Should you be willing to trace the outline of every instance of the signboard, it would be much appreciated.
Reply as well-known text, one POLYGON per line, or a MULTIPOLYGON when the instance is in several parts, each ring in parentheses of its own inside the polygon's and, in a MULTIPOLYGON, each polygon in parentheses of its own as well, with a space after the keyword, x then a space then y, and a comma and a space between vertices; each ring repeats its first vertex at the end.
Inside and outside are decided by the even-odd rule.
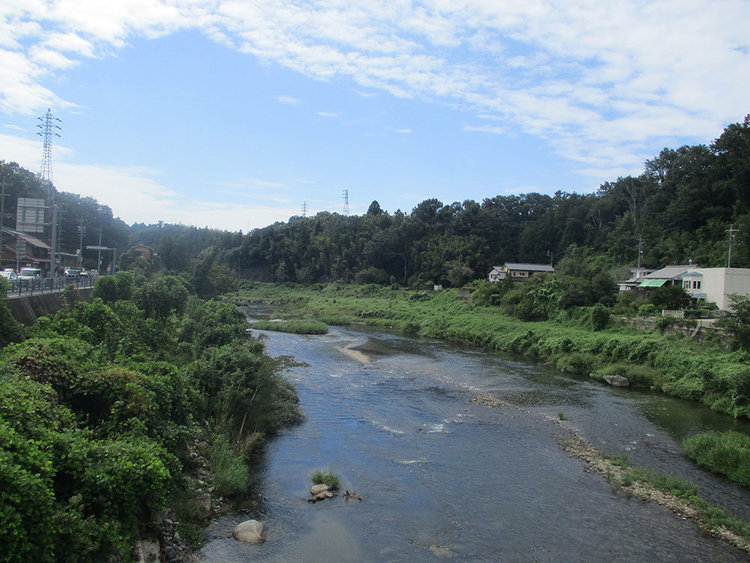
POLYGON ((25 198, 19 197, 17 201, 16 226, 16 230, 27 233, 40 233, 44 232, 44 220, 46 205, 44 199, 30 198, 25 198))

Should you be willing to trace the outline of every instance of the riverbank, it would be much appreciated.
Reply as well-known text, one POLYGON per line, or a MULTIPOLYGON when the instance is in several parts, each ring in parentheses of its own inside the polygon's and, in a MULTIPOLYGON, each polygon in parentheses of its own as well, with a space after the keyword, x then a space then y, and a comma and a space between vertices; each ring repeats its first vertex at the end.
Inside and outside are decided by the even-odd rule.
POLYGON ((604 380, 605 376, 618 375, 626 378, 630 384, 658 389, 669 395, 702 403, 717 411, 736 417, 750 418, 750 366, 747 353, 726 350, 720 342, 710 339, 699 341, 675 334, 664 334, 658 331, 644 332, 617 322, 611 322, 603 330, 592 330, 589 311, 584 308, 574 311, 561 322, 526 322, 504 315, 497 308, 475 305, 472 301, 459 299, 456 289, 437 292, 395 289, 372 285, 349 285, 337 284, 308 286, 254 283, 248 283, 242 290, 224 297, 237 305, 252 303, 273 303, 278 307, 277 314, 283 318, 323 320, 329 324, 363 323, 367 325, 392 328, 408 333, 434 337, 497 351, 516 353, 545 362, 564 372, 604 380))

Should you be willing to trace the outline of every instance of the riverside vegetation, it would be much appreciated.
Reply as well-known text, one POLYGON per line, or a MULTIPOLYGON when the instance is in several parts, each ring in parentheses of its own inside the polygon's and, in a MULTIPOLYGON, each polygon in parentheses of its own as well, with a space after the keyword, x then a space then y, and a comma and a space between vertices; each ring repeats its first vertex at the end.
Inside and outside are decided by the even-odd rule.
MULTIPOLYGON (((274 303, 277 316, 289 319, 327 321, 331 324, 359 323, 454 341, 498 351, 517 353, 546 362, 569 374, 601 379, 606 375, 615 374, 627 377, 632 385, 658 389, 669 395, 701 402, 715 410, 736 417, 750 417, 750 369, 748 348, 742 344, 743 329, 735 331, 737 335, 729 344, 717 335, 698 340, 658 328, 652 331, 640 331, 615 320, 611 312, 636 314, 648 307, 649 303, 633 301, 633 295, 626 295, 610 309, 600 306, 564 308, 566 282, 563 274, 549 277, 540 277, 516 284, 473 283, 474 292, 468 300, 457 299, 457 291, 412 291, 394 287, 336 284, 309 286, 282 284, 246 283, 243 289, 224 297, 235 304, 274 303), (526 320, 529 316, 545 320, 526 320)), ((708 447, 687 446, 686 452, 701 464, 748 487, 747 476, 739 468, 748 466, 749 451, 748 442, 719 435, 700 438, 724 445, 721 455, 697 454, 708 447)), ((725 323, 731 327, 744 327, 740 313, 725 323)), ((748 303, 742 302, 739 311, 745 311, 748 303)))
POLYGON ((292 360, 266 356, 262 341, 247 334, 246 316, 232 304, 201 300, 188 294, 187 280, 165 274, 136 281, 129 271, 98 280, 90 303, 80 302, 63 307, 55 316, 40 318, 34 326, 3 332, 12 342, 0 352, 0 543, 5 561, 129 560, 133 540, 157 534, 163 508, 169 507, 181 538, 198 541, 202 538, 201 528, 222 496, 243 498, 249 485, 247 457, 264 436, 301 417, 295 390, 280 374, 292 360))

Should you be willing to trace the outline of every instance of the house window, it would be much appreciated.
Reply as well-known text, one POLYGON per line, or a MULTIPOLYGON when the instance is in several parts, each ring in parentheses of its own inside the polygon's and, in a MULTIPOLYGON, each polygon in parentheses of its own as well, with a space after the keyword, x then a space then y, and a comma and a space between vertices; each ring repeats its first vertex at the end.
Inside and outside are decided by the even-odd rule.
POLYGON ((694 281, 693 284, 693 289, 700 289, 701 287, 701 281, 694 281))
POLYGON ((683 282, 683 286, 685 289, 689 289, 691 288, 691 284, 690 280, 684 280, 683 282))

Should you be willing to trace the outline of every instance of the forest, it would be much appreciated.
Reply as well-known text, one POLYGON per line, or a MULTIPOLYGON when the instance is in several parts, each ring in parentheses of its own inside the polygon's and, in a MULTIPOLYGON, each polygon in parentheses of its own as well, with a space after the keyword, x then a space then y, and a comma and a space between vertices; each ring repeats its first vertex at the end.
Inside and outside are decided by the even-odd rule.
MULTIPOLYGON (((362 216, 323 212, 311 217, 299 216, 245 233, 167 224, 128 226, 113 216, 112 210, 94 200, 66 193, 56 193, 55 200, 61 209, 61 250, 73 253, 82 245, 97 245, 101 228, 103 245, 119 248, 121 269, 158 267, 174 272, 211 272, 209 286, 198 290, 205 296, 221 291, 234 279, 307 283, 331 282, 396 284, 413 288, 439 284, 456 288, 474 279, 484 279, 492 267, 507 262, 557 264, 564 258, 598 257, 598 266, 617 278, 626 266, 661 267, 668 264, 694 263, 707 268, 727 265, 729 228, 736 229, 731 266, 750 267, 750 114, 740 123, 730 124, 711 144, 666 148, 645 163, 642 174, 604 181, 595 193, 557 192, 553 195, 531 193, 449 203, 427 198, 408 213, 398 210, 389 213, 374 200, 362 216), (138 243, 153 247, 159 257, 155 264, 136 266, 137 256, 127 250, 138 243)), ((13 163, 0 163, 0 181, 6 184, 7 205, 13 207, 17 196, 50 198, 55 186, 40 182, 35 175, 13 163)), ((95 255, 83 253, 84 265, 95 268, 95 255)), ((12 227, 10 217, 3 224, 12 227)))

